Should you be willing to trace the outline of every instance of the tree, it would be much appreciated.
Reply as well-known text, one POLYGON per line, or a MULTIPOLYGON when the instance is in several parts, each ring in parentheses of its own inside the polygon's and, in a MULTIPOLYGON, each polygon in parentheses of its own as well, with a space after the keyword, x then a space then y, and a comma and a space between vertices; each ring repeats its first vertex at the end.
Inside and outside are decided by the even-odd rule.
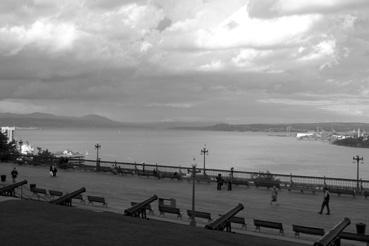
POLYGON ((1 162, 10 161, 16 160, 20 153, 19 152, 17 149, 16 143, 14 140, 9 143, 8 144, 8 140, 7 136, 0 132, 0 160, 1 162))
POLYGON ((37 147, 38 152, 37 154, 33 156, 31 163, 33 165, 46 165, 44 164, 50 165, 54 164, 55 158, 54 154, 49 151, 47 150, 49 149, 44 150, 40 147, 37 147))

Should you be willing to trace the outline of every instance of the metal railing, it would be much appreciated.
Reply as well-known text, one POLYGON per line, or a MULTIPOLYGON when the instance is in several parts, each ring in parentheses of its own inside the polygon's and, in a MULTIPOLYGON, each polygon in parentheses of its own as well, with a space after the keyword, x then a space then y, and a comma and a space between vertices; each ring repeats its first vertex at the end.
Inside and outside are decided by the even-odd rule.
MULTIPOLYGON (((318 190, 322 190, 325 186, 334 188, 349 189, 353 189, 356 193, 360 193, 364 190, 369 190, 369 180, 360 180, 360 190, 356 191, 357 185, 357 179, 336 178, 332 177, 306 176, 300 175, 258 172, 239 171, 235 170, 216 169, 206 168, 205 173, 210 181, 215 181, 219 173, 227 181, 231 175, 239 180, 249 181, 251 184, 256 178, 265 177, 279 181, 282 187, 287 188, 295 184, 300 185, 305 185, 314 187, 318 190)), ((154 174, 159 172, 176 173, 179 175, 185 176, 190 172, 191 167, 174 166, 142 163, 135 163, 111 161, 106 161, 100 160, 101 171, 112 171, 118 169, 131 172, 138 175, 142 174, 147 175, 154 174)), ((88 170, 96 170, 96 160, 90 160, 86 159, 80 164, 73 166, 88 170)), ((78 158, 77 162, 82 162, 78 158)), ((73 164, 74 159, 71 159, 73 164)), ((202 170, 202 167, 197 169, 202 170)))
MULTIPOLYGON (((242 180, 250 182, 252 184, 256 178, 278 181, 281 188, 288 188, 294 185, 304 185, 312 187, 317 190, 322 190, 325 186, 333 188, 354 190, 358 194, 362 193, 365 190, 369 190, 369 180, 359 180, 359 190, 357 190, 357 179, 338 178, 321 176, 309 176, 288 174, 284 174, 264 172, 255 172, 231 170, 206 168, 205 170, 205 174, 199 174, 197 178, 204 178, 205 175, 207 181, 215 181, 219 173, 226 182, 232 177, 242 181, 242 180)), ((106 161, 99 159, 100 168, 98 171, 109 171, 135 174, 137 175, 154 176, 161 177, 157 173, 166 174, 175 174, 181 177, 186 177, 187 174, 190 179, 191 164, 189 167, 166 165, 162 165, 146 163, 119 162, 115 161, 106 161)), ((96 167, 97 162, 96 160, 75 158, 68 158, 67 166, 92 171, 97 171, 96 167)), ((56 165, 60 160, 60 158, 54 158, 52 162, 56 165)), ((170 177, 170 175, 164 175, 164 177, 170 177)), ((202 167, 197 169, 203 171, 202 167)), ((64 156, 64 162, 66 159, 64 156)))

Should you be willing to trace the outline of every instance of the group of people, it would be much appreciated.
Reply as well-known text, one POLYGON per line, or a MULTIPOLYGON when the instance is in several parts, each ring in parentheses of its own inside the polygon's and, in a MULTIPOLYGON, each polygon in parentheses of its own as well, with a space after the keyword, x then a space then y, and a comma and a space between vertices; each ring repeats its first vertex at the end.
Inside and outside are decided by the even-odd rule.
MULTIPOLYGON (((232 166, 231 171, 229 175, 229 179, 226 181, 227 185, 227 190, 230 191, 232 190, 232 186, 233 174, 234 169, 232 166)), ((216 178, 217 186, 217 190, 221 190, 223 185, 225 181, 222 177, 223 176, 219 173, 217 177, 216 178)))
POLYGON ((231 176, 230 179, 226 181, 223 179, 221 175, 222 174, 218 174, 218 176, 216 178, 217 186, 217 190, 222 190, 222 186, 223 186, 225 182, 227 183, 227 190, 230 191, 232 190, 232 180, 231 176))

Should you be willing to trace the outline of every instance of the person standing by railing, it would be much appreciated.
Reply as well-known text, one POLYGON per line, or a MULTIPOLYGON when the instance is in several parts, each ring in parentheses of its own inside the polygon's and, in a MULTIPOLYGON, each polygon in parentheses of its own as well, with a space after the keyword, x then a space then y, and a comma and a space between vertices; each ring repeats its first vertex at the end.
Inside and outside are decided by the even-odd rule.
POLYGON ((278 205, 277 201, 278 199, 278 192, 276 186, 273 186, 272 191, 271 197, 271 201, 270 204, 273 205, 271 204, 276 203, 278 205))
POLYGON ((329 191, 327 187, 324 187, 323 189, 324 193, 324 197, 323 200, 319 214, 323 214, 322 213, 324 209, 325 206, 327 209, 327 213, 325 214, 329 215, 330 213, 329 203, 330 197, 329 191))

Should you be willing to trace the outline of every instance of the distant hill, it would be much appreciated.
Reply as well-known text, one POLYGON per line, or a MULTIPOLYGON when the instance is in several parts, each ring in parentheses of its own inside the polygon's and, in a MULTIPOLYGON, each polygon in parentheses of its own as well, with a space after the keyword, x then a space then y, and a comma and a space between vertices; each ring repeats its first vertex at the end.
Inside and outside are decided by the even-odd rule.
POLYGON ((286 132, 289 128, 289 131, 294 132, 303 132, 319 130, 319 131, 344 132, 352 131, 352 130, 360 128, 362 130, 369 132, 369 123, 343 122, 325 122, 323 123, 308 123, 274 124, 217 124, 209 126, 201 127, 179 127, 178 129, 204 130, 221 131, 236 131, 243 132, 247 131, 282 132, 286 132))
POLYGON ((51 127, 55 127, 59 128, 66 127, 116 127, 125 126, 125 124, 121 122, 114 121, 104 117, 97 115, 88 115, 80 117, 75 117, 59 116, 51 114, 42 113, 20 114, 4 113, 0 113, 0 126, 32 127, 40 128, 51 127))
POLYGON ((42 128, 93 128, 97 127, 101 128, 106 127, 108 128, 113 127, 148 128, 163 129, 200 130, 223 131, 237 131, 241 132, 250 131, 279 132, 286 132, 288 127, 291 132, 302 132, 318 130, 337 132, 346 132, 359 128, 362 130, 369 132, 369 123, 341 122, 315 123, 268 124, 217 124, 213 122, 146 122, 148 123, 123 122, 115 121, 99 115, 91 114, 78 117, 60 116, 51 114, 35 112, 36 113, 24 114, 0 113, 0 126, 8 126, 42 128))
POLYGON ((93 128, 97 127, 101 128, 105 127, 108 128, 114 127, 118 128, 122 127, 137 128, 143 128, 168 129, 179 127, 201 127, 208 126, 215 123, 203 122, 149 122, 145 123, 139 122, 124 122, 114 121, 108 118, 99 115, 91 114, 79 117, 57 116, 59 115, 35 112, 36 113, 24 114, 0 113, 0 126, 12 126, 28 128, 93 128))

